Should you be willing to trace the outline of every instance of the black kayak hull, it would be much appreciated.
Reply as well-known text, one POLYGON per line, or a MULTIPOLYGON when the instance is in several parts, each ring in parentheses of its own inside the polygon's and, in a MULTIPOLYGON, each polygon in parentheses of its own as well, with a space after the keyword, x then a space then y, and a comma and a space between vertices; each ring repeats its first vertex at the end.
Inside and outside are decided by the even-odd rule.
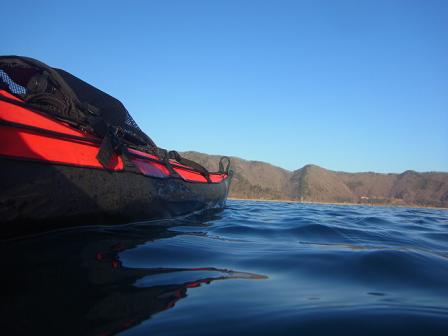
POLYGON ((172 218, 205 209, 224 207, 227 197, 231 176, 218 183, 205 183, 189 182, 177 177, 158 178, 127 171, 109 171, 100 169, 53 164, 16 159, 0 158, 1 168, 0 219, 1 231, 0 235, 2 239, 76 226, 103 225, 172 218))

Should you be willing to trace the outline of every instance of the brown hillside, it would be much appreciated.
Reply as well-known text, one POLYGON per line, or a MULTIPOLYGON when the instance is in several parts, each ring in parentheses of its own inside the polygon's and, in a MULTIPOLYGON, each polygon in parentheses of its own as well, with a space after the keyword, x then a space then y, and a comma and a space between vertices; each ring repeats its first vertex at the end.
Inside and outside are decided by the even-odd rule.
POLYGON ((390 197, 401 199, 406 203, 411 203, 426 206, 433 206, 448 207, 448 192, 447 173, 438 173, 434 172, 430 173, 419 173, 412 171, 407 171, 402 174, 398 175, 391 192, 390 197))
MULTIPOLYGON (((246 198, 281 199, 288 199, 288 196, 283 193, 290 177, 290 172, 284 169, 263 162, 255 161, 249 161, 231 156, 232 168, 234 175, 230 192, 230 197, 246 198)), ((182 153, 182 155, 199 163, 208 169, 214 171, 218 169, 218 163, 221 156, 209 155, 191 151, 182 153)))
MULTIPOLYGON (((448 207, 448 173, 438 172, 419 173, 412 171, 407 171, 401 174, 383 174, 371 172, 359 173, 351 173, 331 171, 314 165, 309 165, 292 172, 260 161, 249 161, 234 157, 231 157, 234 176, 230 192, 230 197, 240 198, 294 200, 314 202, 353 203, 370 204, 391 204, 398 205, 448 207)), ((213 170, 217 170, 220 156, 193 152, 185 152, 181 155, 198 162, 207 168, 213 170)))

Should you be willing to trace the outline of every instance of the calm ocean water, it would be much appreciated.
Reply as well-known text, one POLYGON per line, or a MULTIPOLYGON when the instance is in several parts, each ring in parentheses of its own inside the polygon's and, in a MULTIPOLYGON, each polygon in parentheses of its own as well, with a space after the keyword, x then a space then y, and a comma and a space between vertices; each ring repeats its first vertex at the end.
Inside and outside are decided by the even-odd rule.
POLYGON ((330 334, 361 335, 448 335, 448 211, 442 210, 241 201, 229 201, 226 210, 175 220, 135 224, 117 227, 85 228, 49 233, 37 237, 1 243, 2 268, 1 305, 1 334, 111 335, 119 333, 123 335, 326 335, 330 334))

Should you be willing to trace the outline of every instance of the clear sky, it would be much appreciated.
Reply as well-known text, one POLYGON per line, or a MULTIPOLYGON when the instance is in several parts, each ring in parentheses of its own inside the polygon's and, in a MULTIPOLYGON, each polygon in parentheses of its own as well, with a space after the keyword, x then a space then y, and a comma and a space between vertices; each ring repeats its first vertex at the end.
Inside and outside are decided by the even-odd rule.
POLYGON ((292 170, 311 162, 332 170, 398 172, 410 169, 421 171, 448 171, 448 1, 421 0, 353 1, 214 0, 104 1, 8 1, 2 0, 2 30, 0 53, 24 55, 39 59, 55 67, 61 67, 122 100, 141 127, 161 147, 180 150, 193 150, 214 154, 223 154, 264 161, 292 170))

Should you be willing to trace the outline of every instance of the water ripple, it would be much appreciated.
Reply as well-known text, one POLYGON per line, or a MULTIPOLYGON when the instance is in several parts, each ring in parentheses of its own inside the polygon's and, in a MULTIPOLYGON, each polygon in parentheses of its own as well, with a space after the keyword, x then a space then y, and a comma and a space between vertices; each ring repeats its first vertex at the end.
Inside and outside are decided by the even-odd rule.
POLYGON ((50 234, 32 239, 2 244, 0 251, 4 257, 2 270, 10 270, 4 278, 2 313, 4 334, 23 334, 27 333, 105 335, 120 333, 127 335, 153 334, 174 335, 224 335, 229 334, 282 335, 342 333, 346 334, 445 335, 448 328, 448 214, 447 210, 305 204, 286 202, 229 201, 227 209, 167 221, 140 223, 118 227, 82 229, 50 234))

